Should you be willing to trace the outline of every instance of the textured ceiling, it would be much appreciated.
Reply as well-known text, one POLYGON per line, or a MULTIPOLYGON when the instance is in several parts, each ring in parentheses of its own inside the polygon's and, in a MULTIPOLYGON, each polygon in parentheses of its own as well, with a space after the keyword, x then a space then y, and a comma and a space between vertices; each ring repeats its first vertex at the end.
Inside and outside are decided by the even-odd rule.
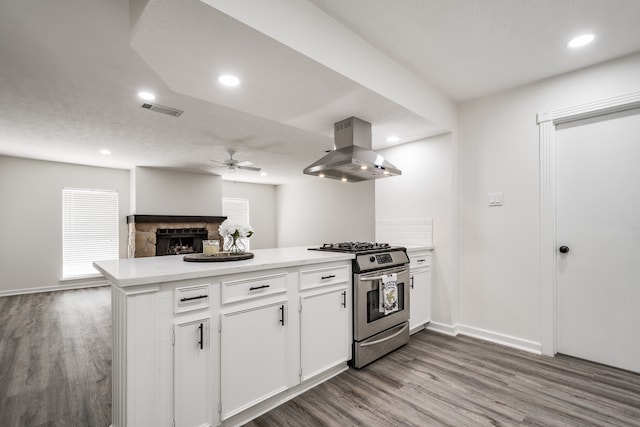
MULTIPOLYGON (((131 28, 127 0, 58 0, 52 3, 33 0, 8 0, 0 2, 0 155, 6 155, 110 167, 156 166, 219 173, 226 179, 273 184, 314 177, 303 176, 300 171, 332 146, 332 123, 354 114, 373 123, 374 147, 383 147, 386 134, 399 132, 405 142, 442 132, 426 117, 421 116, 279 42, 197 0, 152 0, 131 28), (237 151, 236 159, 251 161, 269 174, 265 177, 249 171, 230 172, 216 167, 208 159, 226 159, 228 148, 237 151), (156 92, 156 102, 186 111, 176 118, 141 109, 135 94, 143 88, 156 92), (235 90, 224 90, 211 83, 223 69, 239 73, 245 83, 235 90), (105 146, 113 155, 104 157, 97 152, 105 146)), ((640 2, 635 0, 536 0, 526 1, 500 0, 313 0, 316 13, 326 13, 428 84, 453 99, 465 100, 573 70, 640 50, 640 2), (599 34, 593 46, 571 53, 564 46, 567 39, 585 29, 599 34)))

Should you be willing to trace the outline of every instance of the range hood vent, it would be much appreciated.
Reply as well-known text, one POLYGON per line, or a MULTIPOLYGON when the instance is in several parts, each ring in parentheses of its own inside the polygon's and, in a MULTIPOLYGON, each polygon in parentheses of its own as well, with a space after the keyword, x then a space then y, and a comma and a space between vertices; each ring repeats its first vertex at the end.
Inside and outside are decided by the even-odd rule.
POLYGON ((163 106, 158 104, 148 103, 143 103, 139 107, 152 111, 173 116, 178 117, 182 115, 184 111, 170 107, 163 106))
POLYGON ((323 177, 349 182, 356 182, 381 178, 392 176, 401 175, 401 171, 387 161, 380 155, 372 150, 371 134, 371 124, 356 117, 351 117, 334 124, 334 150, 330 152, 319 160, 304 169, 303 173, 323 177))

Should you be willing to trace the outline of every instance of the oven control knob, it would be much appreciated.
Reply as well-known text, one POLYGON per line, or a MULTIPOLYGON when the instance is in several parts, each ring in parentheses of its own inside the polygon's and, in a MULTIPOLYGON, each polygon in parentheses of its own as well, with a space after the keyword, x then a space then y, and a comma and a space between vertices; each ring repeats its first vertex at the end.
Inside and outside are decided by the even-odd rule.
POLYGON ((370 256, 369 259, 369 261, 373 263, 373 262, 377 261, 376 260, 375 256, 370 256))

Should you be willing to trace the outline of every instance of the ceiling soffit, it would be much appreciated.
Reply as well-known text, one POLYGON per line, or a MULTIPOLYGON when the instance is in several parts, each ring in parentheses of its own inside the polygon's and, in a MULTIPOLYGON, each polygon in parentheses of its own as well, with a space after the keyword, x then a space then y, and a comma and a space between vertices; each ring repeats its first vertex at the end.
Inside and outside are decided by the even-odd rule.
POLYGON ((402 134, 399 143, 412 141, 447 132, 427 119, 304 55, 198 0, 177 1, 161 0, 148 3, 133 26, 131 43, 133 48, 173 91, 282 124, 329 137, 333 137, 333 123, 351 116, 358 116, 373 124, 373 146, 378 148, 390 145, 384 140, 389 133, 402 134), (232 88, 220 86, 216 81, 218 74, 235 74, 243 81, 240 86, 232 88))

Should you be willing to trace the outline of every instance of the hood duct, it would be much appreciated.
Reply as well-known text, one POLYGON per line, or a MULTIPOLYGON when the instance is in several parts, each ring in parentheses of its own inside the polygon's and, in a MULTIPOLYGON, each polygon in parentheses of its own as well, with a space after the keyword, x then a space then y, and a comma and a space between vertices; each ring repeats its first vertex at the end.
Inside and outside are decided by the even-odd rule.
POLYGON ((380 155, 372 150, 372 139, 371 124, 356 117, 351 117, 334 124, 334 145, 335 149, 303 170, 304 174, 312 175, 350 182, 356 182, 381 178, 398 175, 402 172, 380 155))

